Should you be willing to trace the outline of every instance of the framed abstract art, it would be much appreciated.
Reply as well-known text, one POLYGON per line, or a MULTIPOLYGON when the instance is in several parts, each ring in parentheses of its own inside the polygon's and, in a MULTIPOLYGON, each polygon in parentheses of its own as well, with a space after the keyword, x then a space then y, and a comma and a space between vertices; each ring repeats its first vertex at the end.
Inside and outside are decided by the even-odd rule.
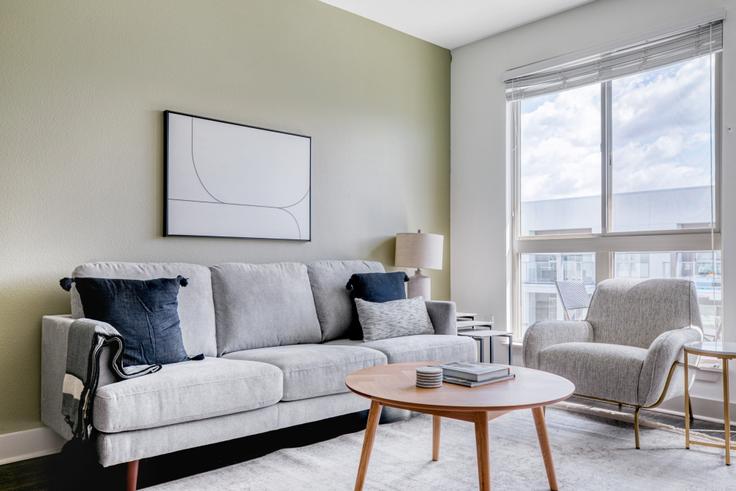
POLYGON ((165 142, 164 147, 165 173, 164 235, 276 239, 309 241, 311 237, 311 138, 307 136, 256 127, 170 111, 164 111, 165 142))

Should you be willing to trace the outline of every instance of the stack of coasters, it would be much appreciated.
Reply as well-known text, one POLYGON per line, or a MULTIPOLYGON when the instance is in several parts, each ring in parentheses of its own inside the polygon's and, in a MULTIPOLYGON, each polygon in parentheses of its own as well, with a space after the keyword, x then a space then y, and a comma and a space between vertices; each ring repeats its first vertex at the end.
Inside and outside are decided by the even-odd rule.
POLYGON ((427 366, 425 367, 418 367, 416 370, 416 386, 420 388, 437 388, 441 386, 443 381, 443 372, 442 368, 433 366, 427 366))

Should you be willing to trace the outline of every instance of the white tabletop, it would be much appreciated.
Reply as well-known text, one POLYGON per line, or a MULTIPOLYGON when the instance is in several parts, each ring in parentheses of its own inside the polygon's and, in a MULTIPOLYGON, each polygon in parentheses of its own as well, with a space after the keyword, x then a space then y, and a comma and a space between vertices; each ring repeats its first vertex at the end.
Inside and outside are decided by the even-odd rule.
POLYGON ((736 356, 736 342, 719 342, 708 341, 706 342, 695 342, 686 344, 685 349, 691 352, 696 352, 700 354, 704 354, 716 356, 720 355, 723 356, 736 356))

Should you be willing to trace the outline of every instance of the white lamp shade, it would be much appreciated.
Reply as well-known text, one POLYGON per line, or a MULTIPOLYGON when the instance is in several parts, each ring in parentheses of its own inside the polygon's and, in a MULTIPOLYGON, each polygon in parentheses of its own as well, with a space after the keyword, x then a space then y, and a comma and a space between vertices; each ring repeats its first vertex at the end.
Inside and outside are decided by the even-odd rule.
POLYGON ((396 237, 395 265, 398 267, 421 268, 441 270, 443 265, 443 235, 417 232, 419 233, 399 233, 396 237))

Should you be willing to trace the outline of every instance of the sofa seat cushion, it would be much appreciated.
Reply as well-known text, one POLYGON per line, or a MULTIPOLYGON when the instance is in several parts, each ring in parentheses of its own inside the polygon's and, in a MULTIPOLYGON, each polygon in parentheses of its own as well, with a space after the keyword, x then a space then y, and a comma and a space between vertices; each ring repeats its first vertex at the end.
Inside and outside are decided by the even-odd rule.
POLYGON ((319 344, 303 344, 238 351, 224 356, 228 359, 247 360, 268 363, 277 367, 283 372, 283 401, 292 401, 346 392, 345 377, 352 372, 371 366, 386 364, 387 360, 383 353, 360 346, 338 346, 319 344))
POLYGON ((102 433, 111 433, 157 427, 247 411, 275 404, 283 397, 283 380, 281 371, 273 365, 263 363, 215 358, 207 358, 203 360, 182 362, 163 366, 159 372, 102 386, 98 389, 94 402, 93 426, 102 433))
POLYGON ((444 362, 457 361, 466 361, 473 362, 477 360, 475 342, 471 338, 452 335, 415 335, 384 339, 367 342, 343 339, 331 341, 326 345, 335 345, 360 346, 379 351, 386 355, 389 363, 394 363, 424 361, 440 361, 444 362))
POLYGON ((640 375, 647 350, 637 347, 613 344, 581 342, 570 342, 551 346, 539 352, 539 369, 557 374, 571 380, 576 386, 576 394, 632 404, 638 404, 638 388, 640 375))

